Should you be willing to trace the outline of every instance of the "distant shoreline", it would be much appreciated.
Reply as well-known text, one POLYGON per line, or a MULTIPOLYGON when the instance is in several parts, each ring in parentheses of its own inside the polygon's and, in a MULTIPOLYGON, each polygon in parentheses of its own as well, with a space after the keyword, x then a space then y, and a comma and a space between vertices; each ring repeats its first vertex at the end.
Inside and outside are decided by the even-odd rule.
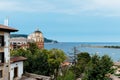
POLYGON ((85 46, 85 47, 98 48, 111 48, 116 49, 120 49, 120 46, 85 46))

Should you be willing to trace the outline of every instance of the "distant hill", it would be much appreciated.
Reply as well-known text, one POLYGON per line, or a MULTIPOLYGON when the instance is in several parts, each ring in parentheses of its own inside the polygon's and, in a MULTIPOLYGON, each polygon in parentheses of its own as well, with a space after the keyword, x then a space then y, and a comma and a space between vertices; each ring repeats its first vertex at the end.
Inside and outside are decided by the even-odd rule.
MULTIPOLYGON (((10 38, 18 37, 22 37, 27 38, 28 35, 26 34, 10 34, 10 38)), ((58 41, 50 39, 48 39, 44 37, 44 42, 47 43, 57 43, 58 41)))
POLYGON ((18 37, 22 37, 27 38, 28 35, 24 34, 10 34, 10 38, 18 37))

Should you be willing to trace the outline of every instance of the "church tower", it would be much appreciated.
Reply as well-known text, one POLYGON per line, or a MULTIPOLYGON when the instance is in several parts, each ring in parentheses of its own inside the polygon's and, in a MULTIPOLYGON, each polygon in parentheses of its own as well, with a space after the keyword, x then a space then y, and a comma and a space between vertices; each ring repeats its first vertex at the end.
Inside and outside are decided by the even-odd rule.
POLYGON ((42 33, 38 28, 37 30, 33 32, 33 33, 28 36, 28 40, 35 42, 40 49, 43 49, 44 47, 44 38, 42 33))

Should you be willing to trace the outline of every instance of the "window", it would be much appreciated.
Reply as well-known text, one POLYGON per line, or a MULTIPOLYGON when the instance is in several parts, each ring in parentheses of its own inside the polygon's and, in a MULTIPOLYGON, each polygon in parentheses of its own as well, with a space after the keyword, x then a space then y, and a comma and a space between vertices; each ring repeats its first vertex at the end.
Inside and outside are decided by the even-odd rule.
POLYGON ((3 76, 3 72, 4 71, 0 70, 0 78, 4 77, 3 76))
POLYGON ((0 52, 0 63, 4 63, 4 52, 0 52))
POLYGON ((4 36, 1 36, 0 34, 0 47, 4 46, 4 36))

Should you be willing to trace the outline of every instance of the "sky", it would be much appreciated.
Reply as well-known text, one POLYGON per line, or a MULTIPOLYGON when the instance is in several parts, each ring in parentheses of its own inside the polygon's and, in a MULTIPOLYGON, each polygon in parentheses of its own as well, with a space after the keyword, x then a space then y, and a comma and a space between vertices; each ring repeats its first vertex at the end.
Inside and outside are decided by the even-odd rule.
POLYGON ((20 34, 29 34, 33 32, 37 29, 39 28, 42 32, 44 36, 45 37, 51 39, 56 40, 60 42, 120 42, 120 0, 0 0, 0 24, 4 24, 4 20, 7 16, 9 19, 9 26, 13 27, 19 30, 19 31, 15 33, 20 34))

